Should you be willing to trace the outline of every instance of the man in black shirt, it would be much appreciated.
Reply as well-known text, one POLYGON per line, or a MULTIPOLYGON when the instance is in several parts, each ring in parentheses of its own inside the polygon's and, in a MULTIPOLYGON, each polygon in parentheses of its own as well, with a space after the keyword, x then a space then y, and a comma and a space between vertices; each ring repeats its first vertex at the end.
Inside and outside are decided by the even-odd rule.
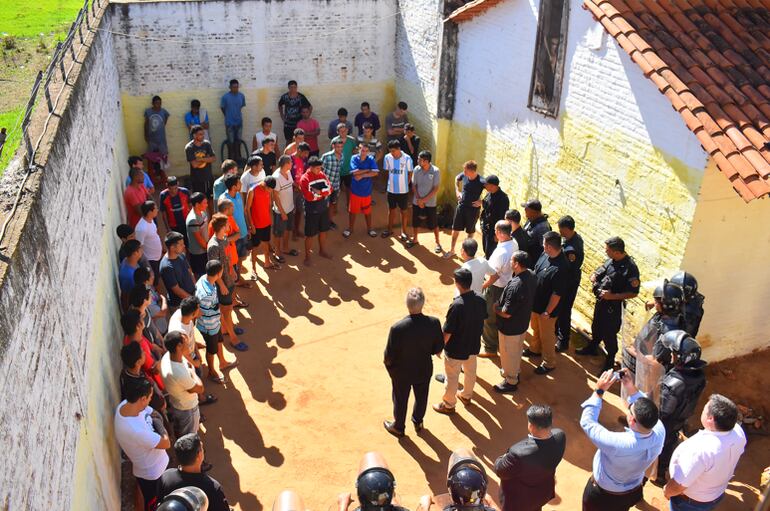
POLYGON ((575 230, 575 221, 570 215, 561 217, 558 221, 559 232, 562 237, 562 249, 569 264, 569 276, 564 295, 561 300, 560 313, 556 323, 556 353, 567 351, 569 344, 571 325, 571 314, 577 292, 579 288, 582 274, 581 268, 584 260, 584 249, 582 237, 575 230))
POLYGON ((292 141, 293 133, 297 126, 298 121, 302 118, 301 113, 302 108, 308 108, 311 114, 313 109, 312 105, 306 97, 298 91, 298 83, 294 80, 288 81, 288 91, 281 96, 278 103, 278 108, 281 118, 284 123, 284 134, 287 145, 292 141))
POLYGON ((267 136, 262 141, 262 147, 258 152, 252 153, 252 156, 258 156, 262 159, 264 174, 268 176, 272 174, 276 166, 277 160, 277 155, 275 149, 276 145, 276 141, 274 138, 267 136))
POLYGON ((548 231, 543 237, 543 253, 535 266, 535 273, 537 277, 537 285, 531 317, 531 324, 533 333, 530 343, 530 349, 524 350, 523 355, 530 357, 536 357, 542 354, 543 360, 542 364, 535 369, 535 374, 544 375, 555 369, 556 362, 555 349, 555 324, 560 311, 561 299, 564 294, 569 275, 568 263, 561 247, 561 237, 553 231, 548 231))
POLYGON ((514 275, 504 289, 499 301, 495 306, 497 321, 500 357, 504 380, 493 388, 497 391, 503 393, 516 392, 519 381, 520 365, 522 349, 522 342, 529 325, 537 283, 536 277, 533 271, 527 268, 528 256, 526 252, 519 250, 513 253, 511 264, 514 275))
POLYGON ((447 259, 455 257, 455 248, 457 240, 461 231, 465 231, 468 238, 473 238, 482 202, 480 201, 481 194, 484 189, 484 182, 477 170, 477 162, 470 160, 463 164, 463 172, 457 175, 455 179, 455 190, 458 202, 457 208, 453 219, 451 245, 450 250, 443 255, 447 259))
POLYGON ((487 315, 486 300, 470 289, 473 277, 471 271, 465 268, 458 268, 454 273, 455 284, 460 294, 454 300, 448 310, 443 328, 444 335, 445 353, 444 361, 446 378, 445 383, 445 392, 441 403, 432 406, 438 413, 449 414, 454 413, 454 408, 458 398, 466 405, 470 404, 476 377, 477 356, 480 350, 482 329, 487 315), (461 394, 457 394, 461 369, 464 373, 464 388, 461 394))
MULTIPOLYGON (((517 243, 518 249, 526 252, 529 254, 531 250, 532 240, 527 232, 523 228, 521 225, 521 215, 519 211, 515 209, 510 209, 505 214, 505 220, 511 224, 512 230, 511 236, 517 243)), ((528 266, 531 270, 537 261, 530 258, 528 260, 528 266)))
POLYGON ((500 479, 500 500, 503 511, 530 511, 539 510, 548 502, 555 497, 555 471, 563 457, 566 445, 566 437, 563 431, 552 427, 552 412, 549 406, 534 404, 527 410, 528 428, 529 436, 514 445, 504 454, 496 460, 494 470, 500 479))
POLYGON ((592 341, 584 348, 575 351, 577 355, 597 355, 599 343, 604 342, 607 355, 603 371, 614 368, 615 356, 618 350, 617 335, 621 327, 623 310, 626 300, 634 298, 638 295, 640 284, 640 276, 638 268, 633 260, 625 251, 624 241, 619 237, 615 236, 605 240, 605 251, 608 257, 604 264, 593 273, 590 278, 593 285, 593 293, 597 297, 592 324, 592 341))
POLYGON ((200 439, 197 434, 191 433, 178 438, 174 445, 174 450, 179 467, 175 468, 169 468, 162 474, 158 482, 158 501, 162 502, 167 495, 180 488, 191 486, 201 489, 208 498, 208 511, 232 511, 220 485, 216 480, 204 473, 201 468, 204 463, 204 450, 200 439))
POLYGON ((497 241, 495 235, 495 225, 499 220, 503 220, 508 209, 509 205, 509 198, 499 187, 499 178, 493 174, 485 178, 485 188, 487 193, 482 202, 481 224, 482 232, 482 244, 485 255, 488 261, 497 245, 497 241))
POLYGON ((423 291, 419 288, 413 288, 407 293, 406 304, 410 315, 391 327, 384 355, 384 363, 391 378, 394 421, 386 421, 382 424, 388 432, 398 437, 404 436, 407 408, 410 391, 414 392, 415 402, 411 419, 416 431, 420 432, 423 427, 423 420, 427 407, 429 384, 433 369, 431 356, 439 354, 444 346, 444 340, 439 319, 422 314, 425 298, 423 291))
POLYGON ((540 201, 536 199, 531 199, 522 204, 527 221, 523 227, 531 239, 530 249, 528 251, 531 260, 536 263, 543 252, 543 237, 547 232, 551 231, 551 226, 547 220, 548 216, 542 213, 542 205, 540 201))

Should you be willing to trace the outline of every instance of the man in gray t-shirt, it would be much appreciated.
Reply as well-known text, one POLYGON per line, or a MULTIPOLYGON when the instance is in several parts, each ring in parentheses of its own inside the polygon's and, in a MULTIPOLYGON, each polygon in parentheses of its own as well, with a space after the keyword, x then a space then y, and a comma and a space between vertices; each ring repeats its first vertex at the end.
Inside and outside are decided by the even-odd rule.
POLYGON ((188 214, 186 221, 186 226, 188 237, 188 248, 190 255, 190 265, 197 279, 205 273, 205 267, 207 262, 208 228, 209 219, 206 210, 208 202, 206 198, 199 192, 195 192, 191 198, 192 209, 188 214))
POLYGON ((436 206, 441 177, 439 169, 431 164, 432 156, 429 151, 420 151, 417 160, 418 164, 413 173, 412 180, 413 200, 412 239, 407 242, 408 247, 418 244, 417 236, 419 227, 423 227, 429 230, 433 230, 436 243, 434 251, 439 254, 444 252, 440 245, 436 206))
POLYGON ((158 152, 165 155, 169 154, 166 139, 166 133, 165 129, 167 121, 170 116, 169 112, 162 107, 162 100, 158 95, 152 98, 152 107, 145 110, 144 115, 145 119, 144 128, 145 139, 148 145, 148 152, 158 152))

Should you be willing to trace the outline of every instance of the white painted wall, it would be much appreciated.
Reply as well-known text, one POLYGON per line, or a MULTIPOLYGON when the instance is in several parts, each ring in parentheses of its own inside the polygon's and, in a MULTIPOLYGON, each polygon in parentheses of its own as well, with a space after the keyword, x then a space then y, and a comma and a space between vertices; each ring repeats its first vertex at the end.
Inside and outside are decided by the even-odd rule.
POLYGON ((182 89, 218 88, 226 92, 229 80, 237 77, 243 88, 282 87, 292 78, 304 85, 354 83, 393 79, 396 0, 289 0, 283 1, 249 0, 239 2, 221 1, 189 1, 115 4, 114 30, 124 35, 115 35, 115 48, 122 92, 134 95, 149 95, 182 89))
POLYGON ((704 359, 712 361, 735 357, 770 347, 770 334, 767 327, 767 305, 770 301, 770 274, 767 270, 767 255, 770 250, 770 232, 767 228, 767 222, 770 217, 770 199, 759 199, 746 204, 734 191, 712 160, 707 167, 696 210, 691 234, 681 267, 697 277, 700 290, 706 297, 704 307, 705 313, 698 339, 704 348, 704 359))

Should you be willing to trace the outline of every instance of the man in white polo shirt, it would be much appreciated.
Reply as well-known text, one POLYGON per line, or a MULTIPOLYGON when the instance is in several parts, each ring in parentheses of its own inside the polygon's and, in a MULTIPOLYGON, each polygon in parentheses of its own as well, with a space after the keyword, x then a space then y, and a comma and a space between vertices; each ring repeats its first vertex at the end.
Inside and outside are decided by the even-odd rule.
POLYGON ((499 345, 497 319, 494 307, 498 302, 507 283, 511 280, 513 271, 511 265, 511 259, 514 252, 518 250, 518 243, 511 238, 512 229, 511 224, 503 219, 495 223, 495 236, 498 243, 489 260, 489 265, 495 273, 491 274, 484 283, 482 287, 487 305, 487 317, 485 321, 482 336, 482 349, 478 356, 484 358, 490 358, 497 355, 499 345))
POLYGON ((678 446, 674 452, 669 467, 671 478, 664 488, 664 496, 670 500, 670 511, 707 511, 716 508, 724 496, 725 491, 746 445, 746 436, 738 422, 738 407, 729 399, 718 394, 712 394, 701 413, 701 422, 704 428, 678 446))

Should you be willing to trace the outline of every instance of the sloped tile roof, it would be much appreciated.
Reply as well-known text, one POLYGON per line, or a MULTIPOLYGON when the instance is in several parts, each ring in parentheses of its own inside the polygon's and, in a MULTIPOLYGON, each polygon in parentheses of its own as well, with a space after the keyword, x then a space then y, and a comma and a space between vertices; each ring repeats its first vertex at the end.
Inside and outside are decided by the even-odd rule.
POLYGON ((498 4, 504 0, 474 0, 470 2, 452 12, 447 19, 456 22, 460 22, 469 20, 493 6, 498 4))
POLYGON ((746 202, 770 194, 770 116, 770 0, 584 0, 584 5, 668 99, 738 193, 746 202))

